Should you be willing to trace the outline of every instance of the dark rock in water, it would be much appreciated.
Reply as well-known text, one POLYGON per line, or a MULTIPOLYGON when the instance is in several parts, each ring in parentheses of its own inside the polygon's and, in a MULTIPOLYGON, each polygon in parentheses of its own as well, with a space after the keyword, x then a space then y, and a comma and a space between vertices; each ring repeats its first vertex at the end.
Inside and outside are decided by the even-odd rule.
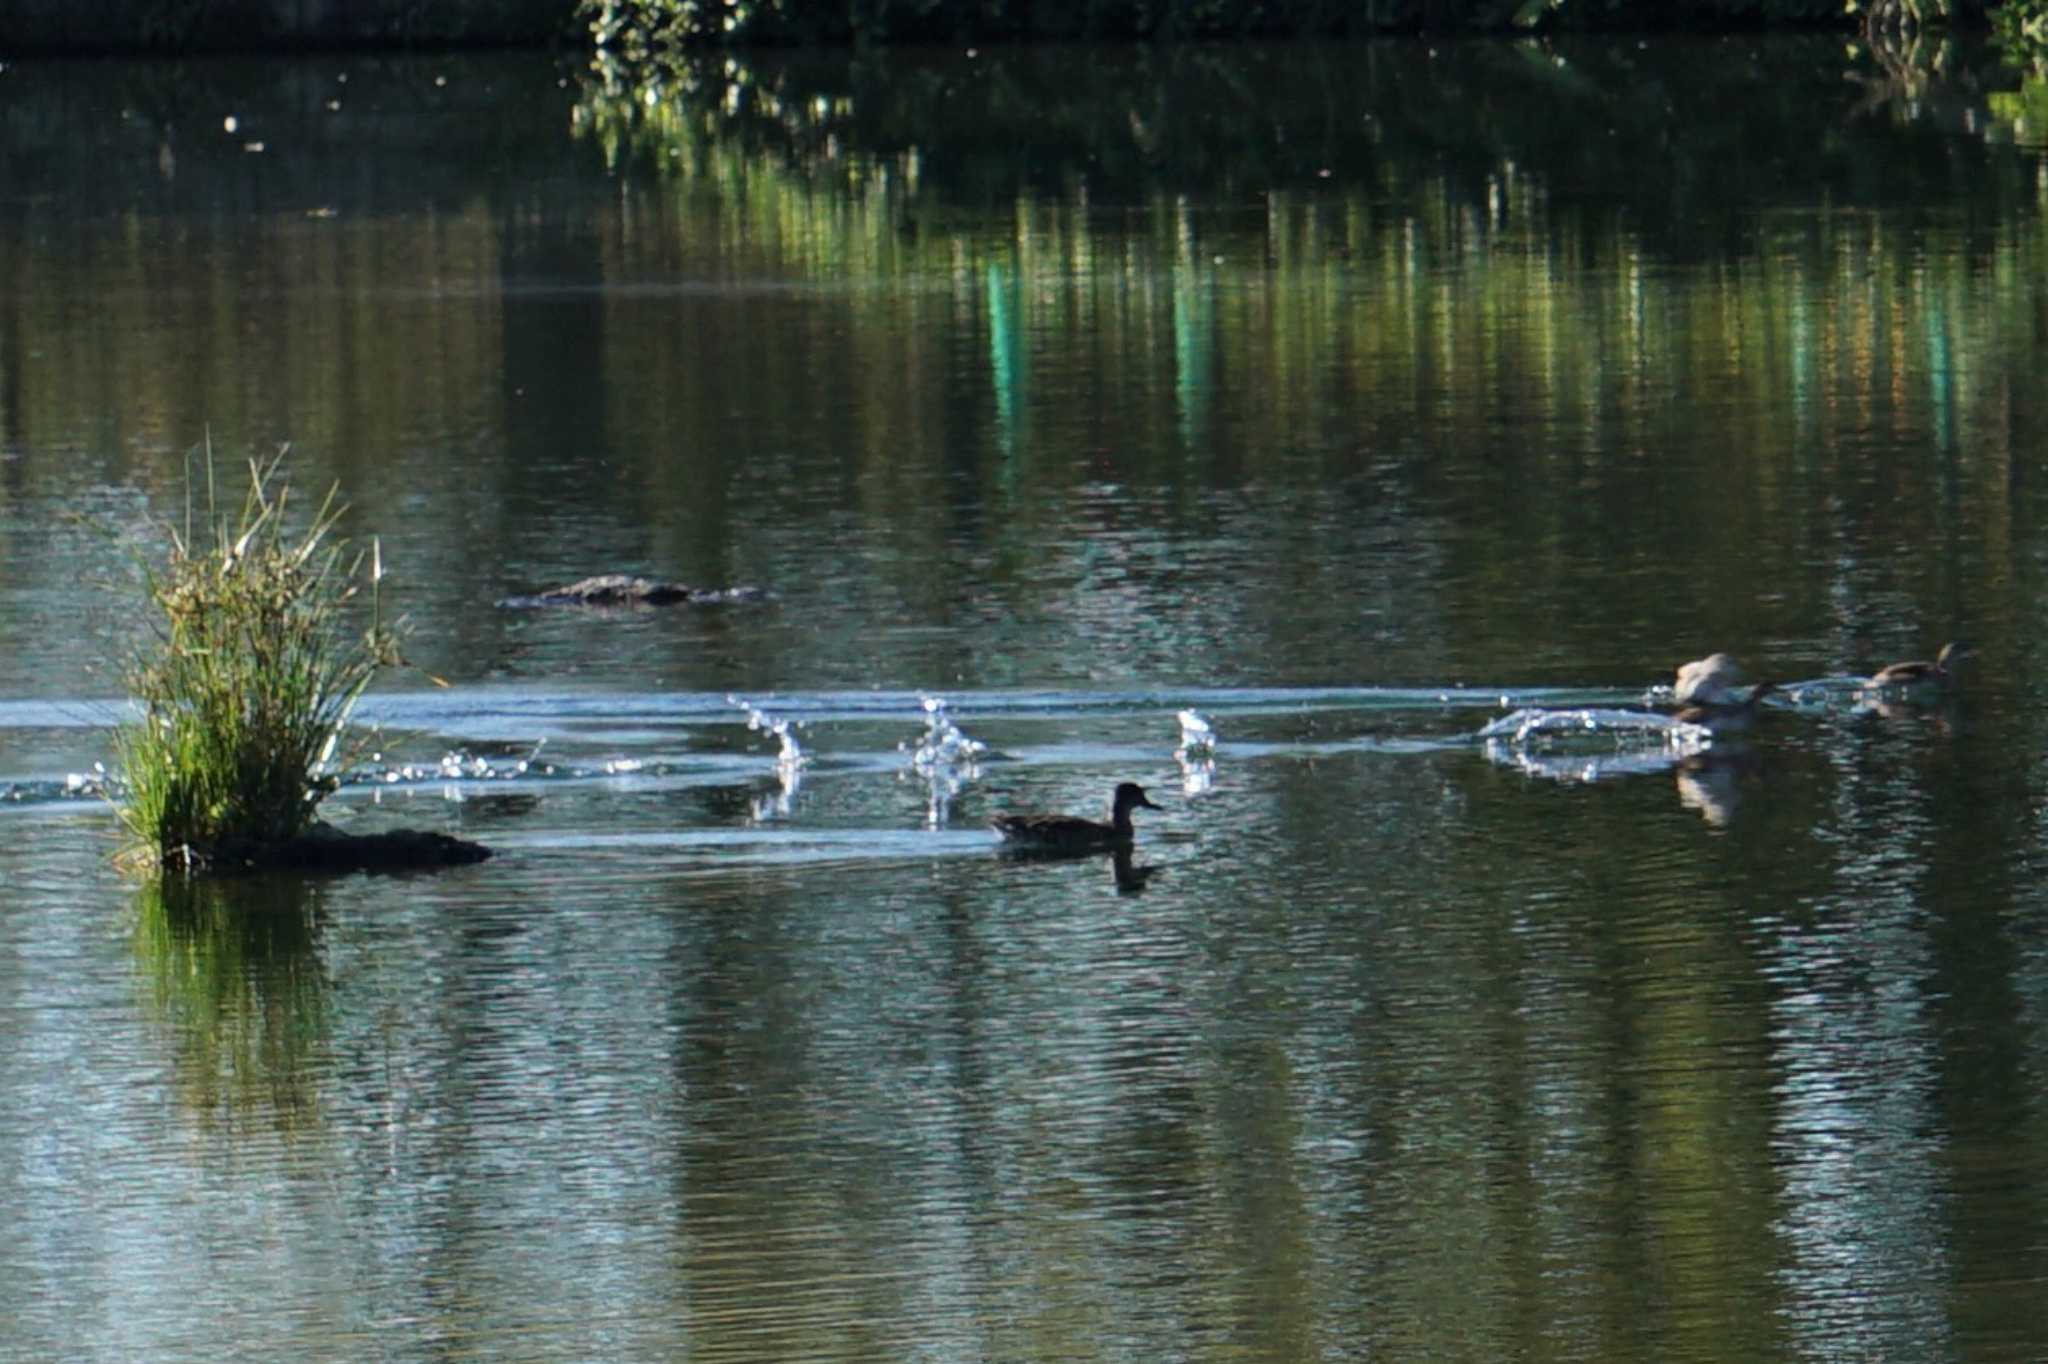
POLYGON ((766 595, 758 588, 744 586, 722 589, 703 588, 622 574, 606 574, 586 578, 576 582, 534 594, 509 597, 499 603, 502 607, 521 608, 556 606, 625 607, 685 604, 717 604, 759 600, 766 595))
POLYGON ((213 871, 386 872, 424 870, 477 863, 492 857, 492 850, 484 845, 430 831, 392 830, 371 834, 350 834, 318 823, 301 836, 279 842, 230 841, 216 847, 208 861, 213 871))

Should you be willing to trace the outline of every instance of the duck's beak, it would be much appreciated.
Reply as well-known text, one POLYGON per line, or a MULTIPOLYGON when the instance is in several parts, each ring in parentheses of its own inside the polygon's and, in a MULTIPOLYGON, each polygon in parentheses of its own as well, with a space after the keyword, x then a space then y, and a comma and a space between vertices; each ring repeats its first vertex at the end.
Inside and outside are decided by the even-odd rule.
POLYGON ((1145 808, 1159 810, 1163 808, 1141 793, 1139 799, 1138 804, 1145 808))

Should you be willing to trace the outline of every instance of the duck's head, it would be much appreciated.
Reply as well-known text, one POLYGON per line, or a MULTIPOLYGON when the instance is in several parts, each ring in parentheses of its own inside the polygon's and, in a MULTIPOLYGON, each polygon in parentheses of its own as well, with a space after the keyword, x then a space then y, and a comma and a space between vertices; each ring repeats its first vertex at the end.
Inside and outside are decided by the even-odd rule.
POLYGON ((1974 655, 1975 649, 1965 640, 1955 640, 1944 644, 1937 656, 1936 665, 1944 670, 1974 655))
POLYGON ((1113 799, 1113 810, 1119 816, 1134 808, 1143 807, 1157 810, 1162 808, 1150 800, 1141 786, 1133 782, 1123 782, 1116 787, 1113 799))

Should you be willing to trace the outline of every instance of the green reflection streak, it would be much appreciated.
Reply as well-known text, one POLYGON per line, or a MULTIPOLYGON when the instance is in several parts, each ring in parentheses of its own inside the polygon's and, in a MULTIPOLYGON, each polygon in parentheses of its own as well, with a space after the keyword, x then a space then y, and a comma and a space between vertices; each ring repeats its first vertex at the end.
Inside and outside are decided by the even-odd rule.
POLYGON ((317 907, 308 884, 278 877, 233 881, 172 877, 146 883, 135 894, 134 948, 146 1005, 173 1045, 175 1088, 180 1102, 201 1124, 265 1122, 286 1135, 318 1126, 319 1110, 312 1060, 325 1046, 329 1030, 329 987, 320 958, 317 907))
POLYGON ((985 293, 989 339, 991 385, 995 402, 997 439, 1007 472, 1014 473, 1010 466, 1016 452, 1020 426, 1028 392, 1028 347, 1023 338, 1019 312, 1018 286, 1014 271, 993 260, 986 267, 985 293))
POLYGON ((1926 353, 1922 360, 1929 391, 1929 406, 1935 447, 1945 451, 1952 450, 1954 443, 1954 390, 1951 349, 1948 336, 1947 297, 1940 293, 1930 293, 1925 297, 1922 329, 1925 337, 1926 353))
POLYGON ((1205 425, 1213 372, 1216 331, 1214 300, 1209 278, 1198 262, 1184 261, 1176 267, 1173 297, 1173 321, 1176 405, 1180 418, 1182 440, 1188 449, 1196 448, 1205 425))

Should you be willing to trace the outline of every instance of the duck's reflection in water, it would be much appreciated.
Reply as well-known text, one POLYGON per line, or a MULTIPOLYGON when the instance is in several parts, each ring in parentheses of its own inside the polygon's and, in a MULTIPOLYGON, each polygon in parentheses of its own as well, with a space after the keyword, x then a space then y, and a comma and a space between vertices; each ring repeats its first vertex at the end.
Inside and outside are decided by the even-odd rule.
POLYGON ((1118 895, 1135 895, 1143 892, 1151 878, 1161 870, 1156 864, 1136 864, 1131 848, 1118 848, 1112 854, 1111 858, 1113 882, 1118 895))
POLYGON ((1157 864, 1137 862, 1133 847, 1127 844, 1106 848, 1061 848, 1006 845, 998 853, 1005 860, 1034 863, 1067 863, 1107 856, 1110 866, 1113 886, 1118 895, 1135 895, 1143 892, 1152 878, 1163 869, 1157 864))
POLYGON ((1740 802, 1740 785, 1743 780, 1761 771, 1761 763, 1754 749, 1746 745, 1723 745, 1683 757, 1675 764, 1675 777, 1679 798, 1683 807, 1697 811, 1713 828, 1725 827, 1734 817, 1740 802))

